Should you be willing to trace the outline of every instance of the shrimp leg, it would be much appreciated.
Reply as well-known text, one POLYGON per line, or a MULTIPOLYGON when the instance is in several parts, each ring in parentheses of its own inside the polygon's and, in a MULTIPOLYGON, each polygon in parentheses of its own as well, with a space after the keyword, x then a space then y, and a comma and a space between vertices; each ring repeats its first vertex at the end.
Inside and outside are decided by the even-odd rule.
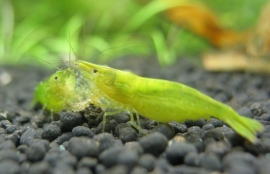
POLYGON ((131 126, 132 126, 136 129, 141 133, 145 135, 147 135, 147 133, 142 129, 140 125, 139 116, 138 112, 135 112, 131 113, 132 112, 128 112, 128 113, 130 117, 130 122, 131 126), (137 124, 136 121, 134 120, 134 116, 133 113, 135 114, 135 115, 137 119, 137 124))
POLYGON ((105 111, 100 114, 101 115, 103 115, 102 124, 102 132, 106 132, 105 131, 106 120, 107 116, 110 116, 118 114, 122 112, 122 110, 117 110, 115 111, 105 111))

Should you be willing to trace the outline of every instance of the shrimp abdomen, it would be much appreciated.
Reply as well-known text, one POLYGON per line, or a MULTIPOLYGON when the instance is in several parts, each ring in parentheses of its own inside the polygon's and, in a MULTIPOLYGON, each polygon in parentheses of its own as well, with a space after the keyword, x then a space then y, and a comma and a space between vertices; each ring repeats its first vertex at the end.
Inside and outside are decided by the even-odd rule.
POLYGON ((132 103, 136 110, 141 114, 149 118, 162 122, 177 121, 194 120, 202 118, 210 118, 211 114, 219 110, 222 106, 218 102, 211 98, 194 89, 182 84, 163 80, 143 78, 138 79, 141 80, 140 85, 134 93, 136 93, 132 103))
POLYGON ((214 117, 219 119, 223 121, 233 128, 238 133, 252 142, 256 141, 255 133, 262 131, 263 127, 258 121, 245 117, 240 115, 230 107, 192 88, 182 84, 163 80, 150 79, 144 78, 140 78, 141 82, 139 87, 138 87, 132 103, 135 109, 142 115, 150 119, 153 119, 160 122, 168 122, 173 121, 182 122, 188 120, 197 120, 201 118, 210 119, 208 118, 214 117))

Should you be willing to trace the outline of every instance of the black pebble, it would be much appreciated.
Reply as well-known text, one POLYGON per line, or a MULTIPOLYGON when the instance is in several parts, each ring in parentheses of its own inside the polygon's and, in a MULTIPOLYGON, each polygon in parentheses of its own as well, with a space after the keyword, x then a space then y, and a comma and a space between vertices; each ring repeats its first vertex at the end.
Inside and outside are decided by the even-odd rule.
POLYGON ((262 140, 262 144, 264 148, 265 152, 266 153, 270 153, 270 139, 268 138, 266 138, 262 140))
POLYGON ((215 154, 220 158, 221 158, 231 150, 231 147, 229 143, 224 141, 219 141, 217 142, 213 142, 208 144, 205 148, 205 152, 208 153, 206 152, 211 152, 215 154))
POLYGON ((89 118, 87 123, 89 127, 97 127, 102 121, 102 117, 98 117, 96 118, 89 118))
POLYGON ((147 174, 148 173, 146 169, 142 167, 138 166, 135 166, 137 167, 134 167, 130 173, 131 174, 147 174))
POLYGON ((264 125, 264 130, 261 135, 261 137, 268 138, 270 138, 270 133, 269 135, 270 129, 270 125, 264 125))
POLYGON ((116 121, 116 120, 113 119, 108 122, 110 122, 110 126, 113 133, 115 129, 118 124, 116 121))
POLYGON ((93 172, 89 169, 85 167, 81 167, 83 168, 78 168, 76 172, 76 174, 93 174, 93 172))
POLYGON ((64 142, 68 141, 73 137, 73 133, 71 132, 66 132, 68 133, 64 133, 53 141, 53 142, 58 144, 59 145, 63 144, 64 142))
MULTIPOLYGON (((53 121, 49 124, 48 125, 54 125, 58 127, 61 127, 61 123, 62 124, 60 120, 56 121, 53 121)), ((43 124, 47 126, 44 127, 48 126, 46 124, 43 124)))
POLYGON ((220 161, 218 157, 213 153, 202 153, 200 159, 200 166, 207 169, 215 171, 220 171, 222 166, 220 161))
POLYGON ((46 150, 47 151, 48 151, 50 147, 49 148, 50 144, 48 140, 40 139, 32 139, 34 140, 30 141, 30 146, 36 144, 40 144, 42 147, 43 145, 46 150))
POLYGON ((52 141, 57 138, 57 137, 61 135, 61 130, 58 126, 50 124, 49 125, 45 127, 42 133, 42 138, 44 139, 48 139, 46 140, 52 141))
POLYGON ((225 93, 222 92, 218 93, 216 96, 215 94, 215 99, 224 103, 225 102, 229 101, 231 99, 232 95, 229 93, 225 93))
POLYGON ((50 165, 46 162, 42 161, 42 162, 33 163, 30 167, 28 172, 30 173, 28 174, 50 174, 52 173, 52 169, 50 165))
POLYGON ((257 159, 252 155, 248 153, 239 151, 233 151, 224 156, 224 157, 222 161, 223 167, 225 172, 235 174, 239 173, 252 174, 256 174, 257 172, 257 165, 256 163, 257 159))
POLYGON ((103 174, 128 174, 128 167, 124 165, 117 165, 105 171, 103 174))
POLYGON ((251 118, 254 116, 253 113, 252 113, 250 108, 246 107, 243 107, 238 110, 237 111, 239 115, 245 116, 251 118))
POLYGON ((19 155, 19 163, 21 163, 28 160, 27 159, 27 158, 26 154, 22 154, 24 153, 20 154, 19 155))
POLYGON ((69 140, 68 148, 69 152, 75 156, 80 159, 81 158, 85 156, 96 157, 97 157, 99 153, 99 149, 98 146, 94 140, 89 138, 83 137, 74 137, 69 140))
POLYGON ((126 150, 122 150, 124 151, 121 151, 118 157, 118 164, 122 164, 128 167, 129 171, 137 164, 139 157, 139 155, 134 151, 126 150))
POLYGON ((4 174, 19 174, 20 172, 19 164, 15 161, 11 160, 6 159, 8 160, 1 161, 0 164, 0 172, 4 174))
POLYGON ((118 114, 114 116, 113 117, 115 121, 119 124, 128 122, 130 119, 128 115, 124 113, 119 113, 121 114, 118 114))
POLYGON ((5 129, 1 127, 0 128, 0 136, 2 134, 6 134, 7 133, 5 129))
POLYGON ((202 130, 206 131, 204 130, 209 130, 214 128, 216 127, 212 124, 209 123, 205 124, 202 128, 202 130))
POLYGON ((97 164, 96 168, 95 169, 94 173, 99 174, 103 174, 105 172, 106 168, 105 166, 101 164, 97 164))
POLYGON ((16 117, 15 119, 18 123, 23 124, 24 124, 30 121, 31 117, 29 114, 28 116, 24 116, 16 117))
POLYGON ((71 154, 67 151, 51 151, 47 153, 43 160, 47 162, 53 166, 55 166, 56 165, 58 161, 60 161, 69 165, 73 167, 75 167, 77 164, 77 158, 71 154))
POLYGON ((73 167, 74 167, 76 166, 78 161, 76 157, 67 151, 62 151, 60 154, 59 158, 60 160, 61 161, 73 167))
POLYGON ((200 119, 198 120, 189 120, 184 123, 188 126, 186 127, 189 127, 195 126, 202 127, 205 123, 206 121, 204 119, 200 119))
POLYGON ((1 122, 0 120, 0 126, 5 129, 9 126, 13 125, 12 124, 10 121, 6 120, 2 120, 1 122))
POLYGON ((212 118, 205 123, 206 124, 211 124, 215 126, 213 127, 222 127, 225 123, 222 121, 215 118, 212 118))
POLYGON ((96 134, 102 133, 103 131, 103 127, 104 127, 104 132, 110 133, 114 131, 115 125, 111 125, 111 122, 108 120, 107 119, 105 125, 103 126, 103 122, 100 122, 97 127, 96 130, 96 134))
POLYGON ((139 156, 143 154, 143 149, 140 144, 136 141, 132 141, 134 142, 127 142, 124 146, 124 148, 131 151, 135 151, 139 156))
POLYGON ((15 149, 16 148, 14 142, 10 140, 8 140, 0 144, 0 150, 13 149, 15 149))
POLYGON ((2 143, 6 141, 6 134, 0 134, 0 143, 2 143))
POLYGON ((188 132, 191 133, 198 134, 200 137, 201 135, 203 132, 203 131, 200 127, 196 126, 193 126, 188 128, 188 132))
POLYGON ((21 135, 20 140, 20 144, 24 144, 29 146, 30 145, 30 141, 31 141, 36 138, 38 137, 38 136, 35 129, 31 128, 28 129, 21 135))
POLYGON ((60 161, 58 162, 57 163, 55 168, 54 168, 52 173, 59 174, 57 173, 62 174, 75 174, 75 172, 72 166, 69 165, 60 161))
POLYGON ((125 123, 121 123, 117 125, 115 129, 114 134, 115 137, 119 137, 119 131, 124 128, 128 127, 132 127, 131 126, 125 123))
POLYGON ((196 147, 199 152, 203 151, 204 145, 200 135, 202 133, 200 133, 201 131, 198 132, 194 131, 189 131, 191 132, 187 131, 189 132, 183 134, 185 139, 188 140, 186 141, 192 144, 196 147))
POLYGON ((6 127, 6 132, 9 134, 11 134, 15 132, 16 131, 22 129, 18 126, 14 125, 10 125, 6 127))
POLYGON ((194 145, 188 143, 182 142, 176 142, 167 147, 166 152, 165 150, 166 157, 171 164, 174 165, 180 164, 183 163, 185 155, 190 152, 197 152, 197 150, 194 145))
POLYGON ((117 164, 117 160, 120 152, 123 150, 122 147, 120 147, 114 146, 116 147, 112 147, 103 151, 99 156, 99 160, 101 164, 102 164, 107 168, 109 168, 117 164))
POLYGON ((39 115, 31 117, 30 122, 26 122, 24 125, 25 127, 32 126, 33 128, 33 126, 37 128, 38 127, 42 127, 44 123, 44 118, 43 118, 39 115), (33 124, 30 124, 31 123, 33 124))
POLYGON ((250 86, 255 88, 259 88, 258 89, 262 87, 263 82, 262 78, 254 78, 250 79, 251 81, 250 82, 250 86))
POLYGON ((158 125, 158 123, 157 122, 153 120, 147 120, 149 119, 145 120, 142 120, 140 123, 141 128, 149 130, 153 128, 153 127, 158 125))
POLYGON ((68 149, 68 146, 69 142, 67 141, 63 143, 62 146, 66 149, 68 149))
POLYGON ((6 160, 11 160, 19 162, 19 156, 15 150, 11 149, 7 149, 5 150, 1 150, 0 153, 0 164, 1 162, 1 161, 6 160))
POLYGON ((231 128, 227 127, 216 127, 218 128, 214 128, 206 131, 205 132, 203 136, 203 139, 210 138, 214 138, 216 140, 231 139, 232 139, 234 135, 235 137, 235 134, 233 130, 231 128))
POLYGON ((21 153, 26 153, 26 151, 28 148, 28 146, 26 145, 21 145, 17 147, 17 151, 19 151, 21 153))
POLYGON ((244 164, 240 162, 236 161, 233 163, 235 164, 228 167, 224 167, 224 172, 231 174, 257 174, 257 170, 256 172, 257 169, 252 167, 252 166, 247 165, 249 164, 244 164))
POLYGON ((146 169, 149 173, 150 172, 154 169, 154 167, 156 160, 155 156, 154 156, 150 154, 144 154, 139 158, 138 165, 139 165, 146 169))
POLYGON ((6 136, 6 140, 10 140, 13 141, 14 144, 17 144, 19 141, 20 137, 21 137, 19 133, 15 132, 13 134, 9 134, 6 136))
POLYGON ((270 121, 270 113, 265 113, 261 115, 260 118, 261 120, 266 121, 270 121))
POLYGON ((178 166, 171 168, 170 167, 169 173, 178 174, 183 174, 181 173, 186 174, 207 174, 212 173, 208 170, 203 168, 196 168, 184 165, 180 165, 182 166, 178 166))
POLYGON ((258 160, 257 159, 258 167, 259 171, 257 172, 260 174, 269 174, 270 172, 270 164, 269 166, 270 162, 270 159, 268 157, 264 156, 260 156, 258 160))
POLYGON ((59 154, 61 153, 56 151, 52 152, 49 151, 48 154, 47 152, 43 160, 44 161, 48 162, 50 165, 54 166, 59 159, 59 154))
POLYGON ((137 138, 137 132, 131 127, 126 127, 124 128, 119 130, 119 139, 124 143, 132 141, 135 141, 137 138))
POLYGON ((45 146, 39 143, 36 144, 32 144, 26 151, 27 158, 29 161, 33 161, 33 162, 42 160, 44 158, 46 151, 45 147, 43 147, 45 146))
POLYGON ((243 146, 247 152, 250 152, 252 154, 257 155, 265 153, 265 149, 266 147, 261 143, 263 142, 259 141, 255 144, 251 143, 252 142, 245 141, 244 144, 244 146, 243 146))
POLYGON ((96 141, 99 147, 99 151, 100 153, 108 148, 109 148, 115 145, 116 142, 114 137, 111 134, 107 133, 103 133, 96 135, 93 139, 96 141))
POLYGON ((144 151, 144 153, 149 153, 155 155, 153 156, 158 156, 164 151, 167 146, 167 139, 163 134, 156 132, 157 133, 148 134, 150 135, 146 136, 139 140, 139 142, 142 147, 144 151))
POLYGON ((82 136, 86 136, 91 138, 94 137, 94 132, 87 127, 83 126, 76 126, 78 127, 74 127, 72 130, 73 135, 77 137, 82 136))
POLYGON ((173 126, 175 131, 175 133, 183 133, 187 132, 187 126, 184 124, 179 123, 175 122, 170 122, 169 124, 173 126))
MULTIPOLYGON (((157 168, 164 172, 164 174, 169 173, 169 169, 173 167, 172 166, 168 161, 167 159, 166 161, 166 159, 162 157, 163 158, 158 158, 155 164, 155 168, 153 172, 155 172, 157 168)), ((159 171, 158 169, 157 171, 159 171)))
POLYGON ((5 120, 6 120, 6 116, 4 116, 1 112, 0 115, 0 121, 5 120))
POLYGON ((98 163, 98 160, 95 158, 88 157, 84 157, 79 161, 78 166, 78 168, 88 168, 92 170, 93 172, 95 168, 98 163))
POLYGON ((82 121, 82 117, 80 113, 70 112, 61 112, 60 115, 61 129, 65 131, 70 131, 76 126, 80 125, 82 121))
POLYGON ((7 115, 7 120, 8 120, 12 122, 16 117, 20 116, 20 114, 19 113, 7 112, 6 117, 7 115))
POLYGON ((192 152, 188 152, 185 156, 184 159, 184 163, 190 166, 199 166, 198 153, 194 151, 190 151, 192 152))
POLYGON ((255 103, 251 105, 250 108, 251 111, 254 116, 259 116, 263 114, 264 112, 264 108, 262 104, 258 103, 255 103))
POLYGON ((174 127, 172 125, 168 124, 163 124, 161 123, 159 124, 152 129, 151 132, 159 132, 166 136, 168 140, 169 139, 172 139, 174 137, 175 133, 174 127))

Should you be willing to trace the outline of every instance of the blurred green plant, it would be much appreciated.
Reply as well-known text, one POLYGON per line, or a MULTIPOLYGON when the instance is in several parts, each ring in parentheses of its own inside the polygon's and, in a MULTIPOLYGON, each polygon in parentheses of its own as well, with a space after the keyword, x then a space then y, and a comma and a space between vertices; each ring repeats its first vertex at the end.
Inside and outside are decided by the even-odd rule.
MULTIPOLYGON (((136 55, 143 57, 157 55, 159 61, 161 65, 166 65, 171 64, 179 57, 185 55, 194 55, 212 47, 202 38, 172 23, 164 16, 160 13, 167 9, 178 5, 185 1, 137 0, 104 0, 100 1, 84 0, 49 0, 45 1, 17 0, 2 0, 0 3, 1 12, 0 19, 1 26, 0 41, 0 64, 13 64, 32 63, 30 64, 45 63, 39 59, 52 63, 57 66, 61 59, 71 58, 78 55, 79 59, 96 59, 97 62, 105 62, 128 55, 136 55), (97 56, 93 56, 103 51, 103 53, 97 56)), ((222 17, 226 23, 235 24, 232 19, 236 19, 236 28, 245 28, 256 22, 257 15, 266 0, 249 1, 235 0, 226 1, 220 0, 215 1, 209 0, 205 0, 206 3, 218 11, 222 12, 222 17), (243 16, 252 16, 253 19, 244 19, 243 16), (229 11, 228 7, 234 9, 229 11), (251 7, 255 7, 254 11, 251 7)))

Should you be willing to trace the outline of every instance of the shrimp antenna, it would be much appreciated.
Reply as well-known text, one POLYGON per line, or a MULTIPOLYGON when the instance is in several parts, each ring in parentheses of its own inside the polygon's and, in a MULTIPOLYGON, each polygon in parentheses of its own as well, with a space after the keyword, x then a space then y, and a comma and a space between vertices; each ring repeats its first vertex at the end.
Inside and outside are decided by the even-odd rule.
MULTIPOLYGON (((71 49, 71 45, 69 48, 69 52, 68 63, 68 67, 70 67, 70 60, 71 54, 70 56, 71 49)), ((69 36, 70 37, 70 33, 69 36)), ((67 42, 69 43, 69 41, 67 42)), ((69 38, 69 39, 70 39, 71 38, 69 38)), ((69 44, 69 45, 70 45, 71 44, 69 44)))
MULTIPOLYGON (((83 45, 83 57, 85 58, 86 57, 85 48, 85 42, 84 40, 83 45)), ((86 32, 85 21, 84 22, 84 26, 83 30, 84 28, 83 35, 83 39, 85 40, 85 36, 86 32)))
POLYGON ((37 57, 37 59, 42 61, 46 63, 59 70, 60 70, 62 69, 54 65, 48 61, 45 60, 41 58, 35 56, 36 59, 37 57))
MULTIPOLYGON (((69 39, 67 38, 68 43, 76 58, 78 58, 78 56, 72 46, 70 42, 70 32, 69 34, 69 39)), ((69 64, 71 62, 70 59, 70 55, 69 56, 69 64)), ((70 54, 70 51, 69 53, 70 54)), ((70 67, 70 64, 69 65, 70 67)))
POLYGON ((134 44, 138 43, 138 45, 143 43, 144 42, 131 42, 129 43, 123 44, 112 47, 99 52, 99 53, 96 54, 91 57, 94 58, 103 53, 106 51, 114 49, 121 47, 123 48, 123 46, 127 46, 125 47, 130 46, 126 44, 131 44, 129 45, 133 44, 136 45, 134 44))

